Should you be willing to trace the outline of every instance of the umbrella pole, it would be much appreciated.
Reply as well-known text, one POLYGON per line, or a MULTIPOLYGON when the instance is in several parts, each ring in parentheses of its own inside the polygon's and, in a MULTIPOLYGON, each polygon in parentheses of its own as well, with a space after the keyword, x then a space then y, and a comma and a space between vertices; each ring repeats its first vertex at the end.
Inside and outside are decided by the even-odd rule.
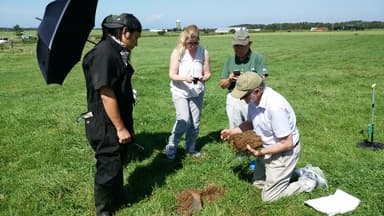
POLYGON ((368 139, 365 139, 364 141, 357 143, 358 147, 367 148, 374 150, 383 150, 384 148, 384 144, 382 143, 374 142, 374 97, 375 93, 376 83, 375 83, 371 85, 372 91, 372 112, 371 121, 368 125, 368 139))
POLYGON ((375 101, 374 97, 375 93, 376 83, 374 83, 374 85, 373 83, 371 87, 372 89, 372 110, 371 119, 371 123, 368 128, 368 132, 370 137, 370 140, 373 144, 374 134, 374 99, 375 101))

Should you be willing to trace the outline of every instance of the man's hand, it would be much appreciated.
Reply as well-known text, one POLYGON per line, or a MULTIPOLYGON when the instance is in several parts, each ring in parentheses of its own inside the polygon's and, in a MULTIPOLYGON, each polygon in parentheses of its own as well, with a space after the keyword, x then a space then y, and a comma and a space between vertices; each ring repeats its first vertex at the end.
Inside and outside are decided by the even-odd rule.
POLYGON ((232 134, 231 129, 225 129, 221 131, 220 134, 220 138, 225 141, 228 141, 230 135, 232 134))
POLYGON ((119 141, 120 144, 124 144, 128 143, 132 141, 132 138, 130 132, 125 128, 124 128, 120 130, 117 130, 117 134, 119 141))
POLYGON ((250 145, 246 144, 248 145, 246 146, 248 151, 256 157, 261 157, 265 155, 262 151, 262 149, 258 150, 253 149, 250 145))

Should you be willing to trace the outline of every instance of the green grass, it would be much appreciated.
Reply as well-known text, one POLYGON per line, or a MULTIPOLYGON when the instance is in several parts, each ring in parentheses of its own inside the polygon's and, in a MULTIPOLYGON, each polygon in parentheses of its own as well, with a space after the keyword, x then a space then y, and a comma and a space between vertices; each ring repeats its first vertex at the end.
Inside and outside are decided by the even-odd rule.
MULTIPOLYGON (((229 35, 202 36, 201 43, 210 51, 212 76, 207 85, 198 143, 203 155, 199 160, 183 155, 182 147, 175 163, 168 161, 162 153, 175 119, 175 114, 169 91, 168 66, 170 52, 176 44, 177 37, 142 37, 132 56, 132 62, 136 70, 133 80, 134 87, 138 92, 138 101, 134 113, 138 144, 144 146, 144 150, 131 146, 131 161, 125 170, 126 189, 130 194, 131 205, 120 210, 116 215, 176 215, 176 194, 185 189, 202 189, 212 183, 225 188, 227 193, 215 202, 205 202, 204 209, 196 215, 322 215, 304 204, 305 200, 332 194, 339 188, 359 198, 361 202, 357 209, 347 215, 382 215, 384 211, 383 196, 384 163, 382 151, 373 151, 356 147, 356 143, 366 138, 367 125, 371 119, 371 83, 377 83, 375 107, 375 141, 384 142, 384 86, 384 31, 363 31, 359 32, 334 32, 318 33, 310 32, 260 33, 252 34, 253 50, 263 53, 270 73, 267 84, 285 96, 295 109, 301 134, 302 152, 299 167, 310 163, 323 169, 329 184, 329 191, 317 189, 313 192, 285 198, 273 203, 262 203, 259 191, 251 186, 247 168, 250 157, 238 159, 226 143, 219 141, 219 131, 228 126, 225 111, 225 90, 220 89, 218 84, 225 59, 232 54, 229 35)), ((94 215, 93 194, 94 157, 85 137, 83 123, 78 124, 74 121, 78 115, 86 110, 85 85, 80 63, 75 66, 62 86, 45 84, 37 64, 34 44, 15 43, 12 49, 6 48, 0 49, 0 189, 0 215, 94 215)), ((84 51, 91 49, 92 45, 88 43, 84 51)))

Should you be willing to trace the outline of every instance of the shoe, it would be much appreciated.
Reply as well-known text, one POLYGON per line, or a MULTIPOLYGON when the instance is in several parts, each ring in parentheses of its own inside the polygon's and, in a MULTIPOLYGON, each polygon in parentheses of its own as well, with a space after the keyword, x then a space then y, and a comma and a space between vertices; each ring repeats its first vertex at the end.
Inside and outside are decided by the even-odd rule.
POLYGON ((315 189, 317 184, 317 180, 316 180, 315 176, 311 175, 303 175, 298 178, 298 181, 303 188, 305 192, 311 192, 315 189))
POLYGON ((255 180, 252 184, 253 186, 259 189, 263 189, 264 185, 265 185, 265 181, 263 180, 255 180))
POLYGON ((166 155, 168 159, 173 160, 175 159, 176 153, 176 149, 174 145, 167 145, 166 148, 166 155))
POLYGON ((95 214, 98 216, 112 216, 113 214, 113 213, 105 211, 103 212, 95 214))
POLYGON ((327 181, 322 171, 319 167, 313 167, 310 164, 303 168, 303 175, 304 175, 312 179, 315 179, 317 183, 317 186, 319 186, 324 189, 327 189, 328 187, 327 181))
POLYGON ((304 173, 304 168, 299 168, 294 170, 294 174, 298 176, 299 177, 301 177, 304 173))
POLYGON ((311 164, 308 164, 302 168, 295 169, 294 172, 294 173, 300 177, 301 175, 302 177, 305 171, 313 168, 311 164))
POLYGON ((188 153, 193 157, 200 157, 201 155, 202 154, 198 151, 195 150, 191 151, 188 153))

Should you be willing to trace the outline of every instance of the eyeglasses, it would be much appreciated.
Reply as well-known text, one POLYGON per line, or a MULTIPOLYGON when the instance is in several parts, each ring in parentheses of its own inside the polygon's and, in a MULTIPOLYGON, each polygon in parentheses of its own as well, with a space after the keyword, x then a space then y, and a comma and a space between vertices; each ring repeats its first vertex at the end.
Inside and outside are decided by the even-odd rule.
POLYGON ((248 92, 241 98, 239 99, 244 100, 246 98, 256 90, 254 89, 250 89, 252 90, 248 90, 248 92))
POLYGON ((200 43, 196 41, 194 42, 187 42, 188 45, 198 45, 200 43))

